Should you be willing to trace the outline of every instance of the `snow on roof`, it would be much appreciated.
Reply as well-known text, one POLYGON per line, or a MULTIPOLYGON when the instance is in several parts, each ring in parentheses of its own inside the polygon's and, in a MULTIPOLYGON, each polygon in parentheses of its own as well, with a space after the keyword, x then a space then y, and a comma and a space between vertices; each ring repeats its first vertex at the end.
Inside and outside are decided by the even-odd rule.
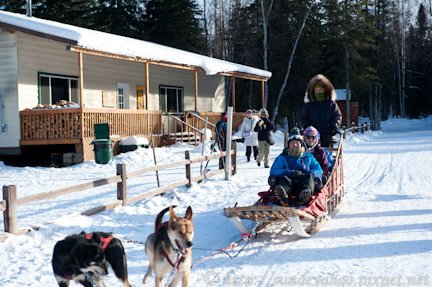
POLYGON ((346 89, 335 89, 336 95, 336 100, 346 100, 346 89))
POLYGON ((272 74, 267 71, 251 67, 217 59, 173 48, 146 41, 126 37, 93 30, 56 22, 4 11, 0 11, 0 22, 14 27, 45 34, 61 38, 75 42, 78 47, 103 52, 135 58, 149 59, 149 61, 164 62, 202 68, 208 76, 220 73, 234 73, 247 74, 265 78, 270 78, 272 74))

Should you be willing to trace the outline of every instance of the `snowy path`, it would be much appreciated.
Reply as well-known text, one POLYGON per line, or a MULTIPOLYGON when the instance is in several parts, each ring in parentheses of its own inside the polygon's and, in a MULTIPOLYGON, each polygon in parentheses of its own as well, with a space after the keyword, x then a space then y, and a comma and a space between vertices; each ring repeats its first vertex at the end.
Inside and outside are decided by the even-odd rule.
MULTIPOLYGON (((27 236, 13 237, 0 244, 0 287, 23 286, 56 286, 50 263, 53 245, 68 234, 84 230, 101 230, 112 231, 124 240, 128 261, 130 280, 134 286, 142 286, 142 277, 149 264, 141 243, 152 230, 155 215, 163 208, 170 204, 178 204, 178 213, 182 215, 188 205, 193 206, 195 227, 194 252, 193 256, 195 265, 192 271, 191 286, 432 286, 432 176, 432 118, 425 120, 391 120, 384 122, 382 132, 373 132, 347 137, 344 156, 346 203, 334 218, 310 239, 300 239, 288 235, 283 225, 278 225, 262 233, 248 244, 238 257, 231 259, 221 254, 198 260, 213 253, 209 250, 224 247, 239 239, 240 234, 222 214, 222 209, 227 206, 252 204, 257 198, 256 193, 267 189, 268 169, 258 168, 254 162, 246 163, 244 155, 244 146, 240 146, 238 174, 228 182, 223 180, 223 176, 211 178, 200 184, 194 184, 190 189, 179 188, 160 197, 122 207, 90 217, 71 215, 64 216, 64 210, 72 202, 61 197, 53 206, 46 202, 43 211, 29 207, 24 210, 25 218, 19 218, 21 228, 38 220, 42 229, 27 236), (137 243, 127 241, 136 239, 137 243)), ((112 175, 115 163, 105 166, 87 163, 66 169, 23 168, 16 169, 0 165, 1 178, 0 184, 19 183, 18 191, 29 194, 78 183, 80 178, 93 179, 112 175), (65 182, 54 183, 57 178, 65 178, 65 182)), ((129 172, 151 164, 152 154, 147 149, 116 157, 116 161, 127 162, 129 172)), ((107 188, 93 193, 90 202, 86 199, 72 205, 77 210, 91 204, 96 199, 110 201, 115 188, 107 188)), ((170 149, 160 149, 158 156, 162 162, 182 157, 183 146, 170 149)), ((282 134, 276 136, 277 143, 272 152, 272 160, 281 152, 282 134)), ((111 273, 105 280, 108 286, 121 286, 111 273)), ((146 190, 142 183, 136 181, 131 188, 133 193, 146 190)), ((143 180, 148 184, 154 184, 154 178, 143 180)))

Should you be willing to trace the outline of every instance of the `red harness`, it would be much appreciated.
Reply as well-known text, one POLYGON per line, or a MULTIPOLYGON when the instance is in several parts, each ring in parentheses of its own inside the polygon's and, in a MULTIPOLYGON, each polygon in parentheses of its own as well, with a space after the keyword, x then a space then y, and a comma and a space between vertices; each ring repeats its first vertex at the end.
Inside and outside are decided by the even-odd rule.
MULTIPOLYGON (((102 244, 101 244, 102 246, 101 247, 104 252, 105 250, 108 246, 110 242, 113 238, 114 237, 110 235, 107 237, 100 237, 102 244)), ((91 240, 93 236, 93 233, 87 233, 86 232, 85 237, 87 240, 91 240)))
POLYGON ((170 265, 177 270, 179 269, 179 265, 184 261, 184 257, 181 253, 177 252, 177 259, 175 263, 170 260, 168 253, 164 250, 166 249, 162 248, 163 253, 165 258, 166 258, 170 265))
MULTIPOLYGON (((177 258, 176 262, 174 262, 170 259, 169 255, 163 247, 162 246, 162 251, 164 256, 172 267, 178 270, 179 269, 179 265, 183 262, 185 258, 184 258, 183 254, 180 253, 178 249, 174 248, 174 247, 168 237, 169 243, 169 244, 173 250, 174 251, 177 253, 177 258)), ((156 228, 155 229, 155 236, 159 230, 163 227, 167 227, 168 226, 168 222, 163 222, 156 228)))

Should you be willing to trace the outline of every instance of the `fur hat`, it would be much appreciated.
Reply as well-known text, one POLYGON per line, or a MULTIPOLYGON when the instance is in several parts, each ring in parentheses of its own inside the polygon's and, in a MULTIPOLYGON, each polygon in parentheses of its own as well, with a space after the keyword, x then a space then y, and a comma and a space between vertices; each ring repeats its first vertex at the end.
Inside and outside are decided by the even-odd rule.
POLYGON ((303 144, 304 143, 303 141, 303 137, 301 136, 299 128, 295 127, 290 131, 288 139, 288 143, 289 145, 290 141, 294 140, 298 140, 299 141, 303 144))
POLYGON ((320 138, 320 134, 316 128, 312 126, 310 126, 306 128, 303 133, 304 136, 313 135, 317 137, 318 139, 320 138))
POLYGON ((304 99, 304 103, 313 102, 315 101, 315 96, 314 89, 315 85, 321 85, 325 90, 325 100, 337 101, 336 100, 336 93, 334 88, 332 84, 328 78, 321 74, 319 74, 315 76, 308 82, 304 99))
POLYGON ((264 108, 260 110, 260 116, 263 118, 268 118, 269 116, 269 115, 268 111, 264 108))

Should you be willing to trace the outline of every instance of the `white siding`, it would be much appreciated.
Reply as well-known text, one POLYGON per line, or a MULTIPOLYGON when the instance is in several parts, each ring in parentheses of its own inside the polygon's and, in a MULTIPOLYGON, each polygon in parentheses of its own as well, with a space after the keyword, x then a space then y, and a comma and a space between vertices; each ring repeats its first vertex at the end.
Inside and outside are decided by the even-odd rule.
MULTIPOLYGON (((126 83, 130 85, 129 109, 136 109, 136 87, 139 85, 144 85, 144 77, 145 67, 144 63, 140 63, 101 57, 90 55, 84 55, 83 59, 84 73, 84 102, 86 107, 102 107, 102 91, 107 91, 116 92, 117 83, 126 83)), ((148 109, 153 110, 159 110, 159 85, 175 86, 184 88, 184 103, 185 110, 194 110, 194 72, 154 65, 149 65, 149 105, 148 109)), ((224 77, 218 76, 207 76, 203 73, 199 73, 198 102, 198 110, 205 111, 221 111, 225 108, 224 87, 224 77)))
POLYGON ((72 76, 79 76, 78 67, 78 57, 75 52, 66 50, 67 44, 27 34, 16 32, 17 37, 19 78, 18 79, 19 109, 32 108, 36 106, 39 102, 38 95, 38 73, 41 72, 52 74, 72 76))
POLYGON ((129 102, 129 109, 137 109, 136 98, 136 86, 144 84, 144 71, 145 67, 143 63, 132 62, 89 55, 84 55, 83 60, 84 72, 83 76, 84 80, 84 100, 85 107, 89 107, 98 108, 102 107, 102 91, 110 91, 116 93, 117 87, 117 83, 124 83, 130 85, 129 102))
MULTIPOLYGON (((159 85, 175 86, 184 88, 184 110, 194 110, 194 72, 192 71, 182 70, 154 65, 150 65, 149 68, 150 81, 149 94, 150 109, 159 109, 159 85)), ((225 109, 224 88, 224 77, 216 75, 217 76, 206 76, 203 72, 198 72, 198 111, 222 111, 225 109)))
POLYGON ((7 126, 6 133, 2 134, 0 131, 0 148, 9 147, 19 147, 19 142, 20 130, 19 123, 17 81, 17 57, 15 35, 16 34, 0 30, 0 94, 2 97, 2 101, 3 105, 2 110, 3 114, 2 119, 7 126))

